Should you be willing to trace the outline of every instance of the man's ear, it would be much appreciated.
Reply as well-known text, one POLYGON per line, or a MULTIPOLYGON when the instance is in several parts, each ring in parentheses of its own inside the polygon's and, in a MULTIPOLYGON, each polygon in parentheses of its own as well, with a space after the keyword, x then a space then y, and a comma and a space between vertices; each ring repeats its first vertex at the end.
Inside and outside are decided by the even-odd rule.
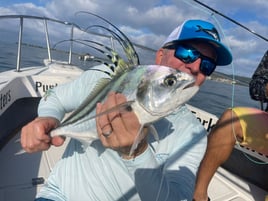
POLYGON ((160 65, 161 63, 164 52, 163 53, 164 49, 162 48, 161 48, 156 52, 156 56, 155 61, 156 65, 160 65))

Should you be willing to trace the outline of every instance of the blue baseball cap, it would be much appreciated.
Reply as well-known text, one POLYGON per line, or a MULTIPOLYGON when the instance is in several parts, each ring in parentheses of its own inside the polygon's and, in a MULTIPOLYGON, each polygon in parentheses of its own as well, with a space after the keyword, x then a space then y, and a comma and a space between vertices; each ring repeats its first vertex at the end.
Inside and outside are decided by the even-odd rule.
POLYGON ((189 41, 202 41, 206 42, 210 44, 214 47, 215 50, 217 55, 217 59, 216 64, 219 65, 227 65, 231 63, 232 61, 232 55, 229 49, 220 41, 220 37, 217 30, 214 25, 208 22, 200 20, 186 20, 188 21, 184 21, 182 25, 174 29, 165 41, 163 47, 166 47, 172 44, 189 41))

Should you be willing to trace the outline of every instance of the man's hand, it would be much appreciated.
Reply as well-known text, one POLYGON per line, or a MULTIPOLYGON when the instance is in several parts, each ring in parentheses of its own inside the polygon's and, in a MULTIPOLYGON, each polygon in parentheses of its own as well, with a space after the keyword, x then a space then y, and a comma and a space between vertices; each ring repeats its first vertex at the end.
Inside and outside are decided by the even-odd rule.
POLYGON ((52 145, 59 146, 63 144, 65 139, 59 136, 51 138, 49 135, 50 131, 58 126, 59 122, 57 119, 49 117, 39 117, 34 120, 23 127, 21 131, 21 144, 24 150, 27 152, 31 153, 39 151, 47 150, 52 145))
MULTIPOLYGON (((104 147, 110 148, 119 152, 124 159, 124 157, 128 158, 129 152, 132 145, 141 126, 137 117, 134 112, 127 111, 123 111, 119 109, 109 113, 101 116, 97 118, 96 123, 98 134, 101 141, 104 147)), ((97 115, 98 114, 116 106, 117 105, 126 102, 125 96, 121 94, 111 93, 107 96, 107 100, 102 104, 98 103, 96 110, 97 115)), ((143 141, 140 145, 136 150, 134 154, 136 156, 144 152, 147 147, 147 143, 143 141)))

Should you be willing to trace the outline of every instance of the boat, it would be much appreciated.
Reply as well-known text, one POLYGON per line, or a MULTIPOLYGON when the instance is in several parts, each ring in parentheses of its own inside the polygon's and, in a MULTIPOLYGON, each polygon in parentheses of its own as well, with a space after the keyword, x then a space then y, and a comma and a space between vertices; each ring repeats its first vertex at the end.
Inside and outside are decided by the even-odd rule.
POLYGON ((78 57, 80 60, 87 61, 93 60, 95 57, 92 55, 88 53, 84 54, 83 54, 78 57))
MULTIPOLYGON (((45 95, 45 92, 49 89, 77 78, 85 69, 80 67, 73 58, 78 58, 84 51, 85 45, 83 40, 75 40, 81 45, 80 49, 74 45, 75 39, 74 35, 79 34, 87 37, 87 34, 99 34, 95 33, 89 33, 76 24, 51 18, 25 15, 6 15, 0 17, 0 22, 4 20, 5 22, 16 21, 18 35, 16 59, 16 64, 11 69, 0 72, 0 159, 1 163, 0 170, 0 201, 34 200, 36 194, 44 184, 49 174, 54 166, 60 158, 66 147, 68 140, 60 147, 52 147, 46 151, 31 154, 23 153, 20 143, 20 131, 23 126, 32 120, 37 116, 37 109, 40 98, 45 95), (23 41, 24 35, 24 31, 27 27, 27 21, 33 22, 44 27, 37 31, 44 30, 43 36, 45 46, 35 45, 29 45, 32 47, 44 49, 47 53, 41 65, 22 66, 25 46, 30 46, 23 41), (68 51, 64 51, 65 61, 62 55, 59 60, 55 55, 63 50, 56 50, 56 46, 51 47, 51 42, 52 34, 55 30, 50 31, 49 27, 60 27, 58 26, 66 27, 65 31, 69 33, 66 39, 62 38, 54 43, 58 45, 63 43, 68 47, 68 51)), ((247 159, 246 155, 258 161, 268 163, 268 157, 264 156, 240 146, 236 146, 231 157, 223 166, 219 168, 212 180, 209 187, 209 195, 212 201, 267 201, 268 189, 268 178, 267 165, 263 166, 259 166, 247 159), (244 176, 241 167, 246 170, 244 176), (239 165, 237 161, 239 158, 239 165)), ((208 133, 216 122, 218 118, 214 115, 191 105, 187 105, 206 128, 208 133)), ((5 65, 3 64, 0 59, 0 65, 5 65)), ((110 40, 110 37, 105 38, 110 40)))

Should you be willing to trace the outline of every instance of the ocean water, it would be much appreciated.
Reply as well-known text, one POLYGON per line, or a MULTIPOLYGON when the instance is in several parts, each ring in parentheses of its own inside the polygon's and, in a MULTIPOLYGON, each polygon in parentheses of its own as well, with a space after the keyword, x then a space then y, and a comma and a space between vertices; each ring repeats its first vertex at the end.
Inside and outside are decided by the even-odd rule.
POLYGON ((200 87, 200 91, 191 99, 189 103, 215 115, 219 117, 225 109, 231 107, 236 106, 240 106, 253 107, 260 108, 260 106, 259 102, 255 101, 250 98, 248 87, 236 85, 233 86, 233 85, 215 81, 209 80, 208 80, 200 87))
MULTIPOLYGON (((236 85, 233 85, 216 81, 211 80, 207 80, 201 87, 199 92, 189 101, 189 105, 190 104, 213 114, 219 117, 225 109, 234 106, 244 106, 255 107, 259 108, 260 104, 256 101, 252 100, 249 95, 248 87, 236 85)), ((31 46, 23 45, 22 48, 22 55, 21 66, 25 67, 30 66, 43 65, 43 58, 47 58, 47 51, 44 49, 31 46)), ((17 45, 15 44, 11 45, 1 41, 0 44, 0 71, 4 71, 16 68, 16 63, 17 45)), ((78 60, 78 55, 73 55, 73 63, 77 65, 86 70, 94 64, 78 60)), ((68 60, 68 53, 61 51, 54 51, 52 55, 53 55, 53 59, 64 60, 68 60)))

